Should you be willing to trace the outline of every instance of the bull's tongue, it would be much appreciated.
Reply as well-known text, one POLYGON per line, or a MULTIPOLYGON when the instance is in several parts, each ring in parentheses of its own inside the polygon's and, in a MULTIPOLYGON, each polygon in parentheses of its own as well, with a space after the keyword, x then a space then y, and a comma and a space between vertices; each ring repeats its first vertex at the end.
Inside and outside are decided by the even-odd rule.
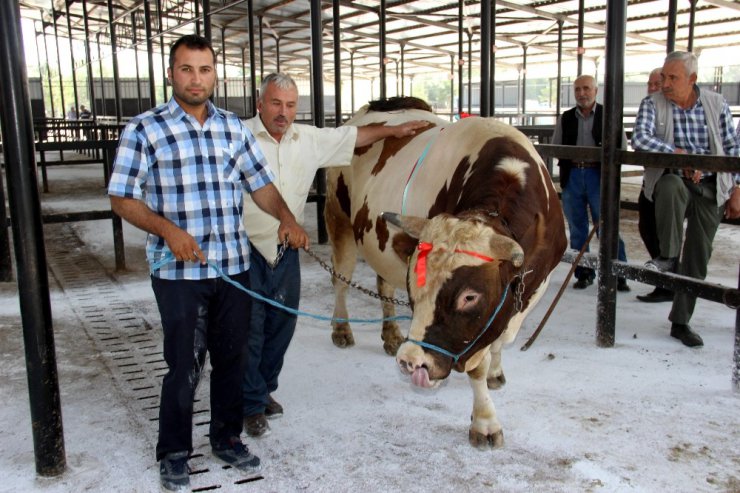
POLYGON ((429 379, 429 375, 427 369, 422 367, 416 369, 413 373, 411 377, 412 383, 417 386, 427 388, 432 387, 429 379))

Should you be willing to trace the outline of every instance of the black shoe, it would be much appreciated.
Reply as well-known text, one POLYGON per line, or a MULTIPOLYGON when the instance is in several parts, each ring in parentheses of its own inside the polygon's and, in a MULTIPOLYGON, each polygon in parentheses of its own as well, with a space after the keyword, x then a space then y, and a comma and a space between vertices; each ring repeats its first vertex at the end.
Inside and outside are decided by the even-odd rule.
POLYGON ((620 292, 627 292, 631 291, 631 290, 625 278, 620 277, 619 279, 618 277, 617 290, 620 292))
POLYGON ((244 427, 247 434, 252 437, 262 437, 268 435, 270 432, 270 428, 264 413, 261 413, 248 416, 244 419, 244 427))
POLYGON ((268 402, 265 408, 265 417, 268 419, 280 418, 283 414, 283 409, 282 405, 277 402, 271 395, 268 395, 268 402))
POLYGON ((699 347, 703 346, 703 341, 701 337, 691 329, 690 325, 673 323, 671 329, 670 336, 679 339, 685 345, 689 347, 699 347))
POLYGON ((653 291, 647 294, 643 295, 638 295, 637 298, 639 301, 651 303, 665 302, 669 302, 673 300, 674 295, 673 291, 660 287, 656 287, 653 291))
POLYGON ((188 451, 180 451, 182 452, 168 453, 160 460, 160 482, 163 489, 167 491, 190 491, 190 485, 188 461, 189 455, 188 451))
POLYGON ((243 473, 248 474, 253 474, 261 471, 261 461, 257 456, 249 452, 248 448, 244 445, 238 437, 234 437, 227 442, 223 444, 212 445, 212 451, 213 455, 243 473))
POLYGON ((576 289, 580 290, 584 289, 593 284, 593 279, 591 278, 581 278, 583 279, 579 279, 574 283, 573 288, 576 289))

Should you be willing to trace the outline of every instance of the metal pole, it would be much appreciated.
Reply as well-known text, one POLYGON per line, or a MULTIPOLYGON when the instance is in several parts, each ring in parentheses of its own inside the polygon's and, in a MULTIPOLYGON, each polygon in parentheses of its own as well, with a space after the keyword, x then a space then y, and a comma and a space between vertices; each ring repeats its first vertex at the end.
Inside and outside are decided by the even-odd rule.
POLYGON ((75 110, 76 118, 80 117, 79 116, 79 104, 77 86, 75 65, 73 49, 72 34, 70 17, 69 12, 69 3, 65 1, 65 7, 66 17, 68 32, 68 38, 70 54, 71 67, 73 83, 73 89, 75 110))
POLYGON ((464 61, 463 56, 463 7, 465 2, 458 2, 458 81, 459 95, 458 114, 463 111, 464 96, 463 87, 463 65, 464 61))
POLYGON ((455 68, 455 56, 450 54, 450 72, 449 76, 450 82, 450 121, 453 121, 455 92, 454 88, 455 68))
POLYGON ((52 87, 52 82, 50 69, 49 56, 48 46, 47 45, 45 29, 43 21, 42 20, 41 25, 42 30, 41 32, 44 48, 44 56, 46 63, 46 68, 47 82, 49 90, 50 104, 51 114, 52 118, 54 117, 55 109, 52 87))
POLYGON ((96 41, 99 63, 99 68, 101 88, 101 109, 100 114, 105 115, 107 114, 106 105, 106 99, 105 82, 103 68, 103 60, 101 52, 100 36, 101 34, 99 31, 96 35, 96 41))
POLYGON ((496 20, 496 0, 491 0, 491 40, 492 44, 491 48, 490 81, 490 108, 489 115, 495 116, 495 89, 496 85, 495 70, 496 46, 495 42, 496 20))
POLYGON ((481 43, 480 58, 481 62, 480 67, 480 116, 487 117, 491 115, 490 108, 490 100, 491 80, 490 76, 491 54, 491 5, 490 0, 481 0, 481 43))
POLYGON ((405 96, 405 42, 400 42, 400 51, 401 73, 401 96, 405 96))
POLYGON ((113 74, 114 100, 116 123, 120 123, 122 119, 122 113, 120 93, 120 82, 117 57, 117 39, 114 20, 113 9, 113 0, 107 0, 108 18, 109 29, 111 45, 111 57, 113 74))
POLYGON ((260 72, 260 82, 264 77, 264 54, 263 31, 263 17, 258 15, 258 30, 259 40, 260 72))
POLYGON ((199 10, 200 6, 198 0, 193 0, 194 6, 195 26, 196 30, 196 34, 199 36, 201 35, 200 20, 200 14, 199 10))
MULTIPOLYGON (((736 311, 735 332, 734 355, 734 365, 732 378, 733 388, 734 392, 740 392, 740 307, 736 311)), ((740 266, 739 264, 738 275, 738 287, 740 290, 740 266)))
POLYGON ((616 301, 616 276, 611 269, 613 261, 617 258, 619 233, 619 208, 613 205, 619 204, 621 164, 616 155, 622 144, 623 98, 624 63, 626 31, 626 0, 608 0, 607 7, 606 62, 604 89, 602 155, 601 174, 601 192, 600 203, 601 211, 599 223, 600 238, 599 261, 599 279, 597 297, 597 345, 601 347, 613 347, 615 339, 616 301))
MULTIPOLYGON (((57 373, 47 268, 37 182, 32 118, 20 21, 20 13, 18 0, 0 2, 0 89, 3 110, 0 114, 10 210, 12 215, 12 228, 18 277, 18 291, 22 321, 36 470, 40 476, 57 476, 63 473, 66 466, 60 397, 57 373)), ((1 218, 5 223, 5 213, 3 209, 1 218)))
POLYGON ((690 10, 689 27, 688 40, 687 51, 693 52, 694 29, 696 9, 697 0, 690 0, 690 10))
POLYGON ((212 29, 210 11, 210 0, 202 0, 202 5, 203 13, 202 13, 204 28, 204 36, 208 41, 212 43, 212 29))
POLYGON ((242 50, 241 54, 242 70, 242 82, 243 104, 243 109, 245 118, 249 116, 248 113, 247 85, 246 72, 246 55, 247 47, 245 46, 242 50))
POLYGON ((526 117, 526 84, 527 62, 527 45, 523 45, 522 74, 522 82, 521 93, 522 95, 521 104, 522 124, 528 124, 524 121, 526 117))
MULTIPOLYGON (((323 90, 323 58, 321 0, 310 0, 311 61, 311 95, 313 103, 313 124, 322 129, 325 125, 323 90)), ((324 170, 319 170, 316 175, 317 189, 317 195, 318 239, 321 244, 326 243, 328 239, 324 217, 324 210, 326 191, 326 179, 324 170)))
POLYGON ((333 22, 333 35, 334 65, 334 70, 335 80, 334 84, 335 94, 335 127, 341 126, 342 122, 341 87, 341 56, 340 23, 340 9, 339 0, 333 0, 332 8, 333 22))
POLYGON ((281 39, 276 36, 275 37, 275 44, 276 42, 275 50, 275 54, 276 72, 280 73, 280 40, 281 39))
POLYGON ((142 101, 141 86, 139 64, 138 50, 137 25, 136 21, 135 12, 131 13, 132 34, 132 38, 135 62, 135 72, 137 95, 137 101, 138 111, 140 114, 143 110, 142 101))
POLYGON ((58 29, 56 12, 53 7, 53 0, 51 0, 52 4, 52 15, 54 32, 55 40, 55 48, 57 57, 58 73, 59 84, 60 92, 60 97, 62 108, 61 113, 61 117, 64 118, 66 114, 66 110, 64 94, 64 85, 62 77, 61 62, 59 47, 58 29))
POLYGON ((583 68, 583 54, 585 53, 585 49, 583 45, 584 37, 584 27, 585 5, 585 0, 579 0, 578 28, 577 40, 577 75, 581 75, 583 68))
MULTIPOLYGON (((254 33, 253 19, 254 15, 253 8, 253 0, 248 0, 248 21, 249 41, 250 63, 250 88, 251 98, 250 105, 251 107, 249 116, 255 116, 257 113, 256 101, 257 101, 256 71, 255 64, 254 33)), ((278 72, 279 70, 279 64, 278 66, 278 72)))
POLYGON ((144 20, 147 51, 149 86, 150 107, 154 107, 157 105, 156 100, 156 89, 153 59, 154 50, 153 47, 153 38, 151 22, 152 22, 152 16, 150 2, 147 1, 143 2, 144 8, 144 20))
POLYGON ((351 112, 354 113, 356 107, 355 104, 355 98, 354 65, 354 56, 355 50, 350 50, 350 70, 351 92, 351 112))
MULTIPOLYGON (((34 22, 34 45, 36 53, 37 66, 39 74, 39 80, 41 87, 41 89, 42 103, 44 99, 43 80, 43 75, 42 70, 41 59, 38 44, 38 32, 36 29, 36 22, 34 22)), ((41 116, 45 119, 45 114, 41 116)))
POLYGON ((379 47, 380 67, 379 76, 380 92, 379 99, 386 99, 387 95, 386 90, 386 28, 385 24, 386 22, 386 0, 380 0, 379 13, 379 25, 378 29, 379 37, 379 47))
POLYGON ((156 0, 157 15, 160 37, 159 35, 160 45, 160 54, 162 70, 162 77, 163 99, 165 103, 168 101, 167 78, 167 65, 165 61, 165 54, 166 48, 163 33, 164 29, 163 22, 161 0, 156 0))
POLYGON ((224 25, 221 29, 221 60, 223 68, 222 72, 223 74, 223 108, 228 110, 228 90, 227 85, 226 62, 226 56, 225 33, 226 28, 224 25))
POLYGON ((91 53, 88 16, 87 15, 87 0, 82 0, 83 18, 85 37, 85 49, 87 70, 88 86, 90 110, 94 121, 96 117, 95 101, 94 80, 91 53))
POLYGON ((556 98, 556 118, 560 116, 561 106, 562 66, 563 37, 563 29, 564 21, 560 20, 558 22, 558 43, 557 66, 556 98))
POLYGON ((468 102, 467 109, 469 114, 473 113, 472 112, 472 30, 468 29, 467 31, 468 39, 468 83, 467 87, 468 91, 468 102))
POLYGON ((677 1, 678 0, 669 0, 668 19, 667 35, 667 39, 666 43, 667 53, 671 53, 675 50, 676 32, 677 1))

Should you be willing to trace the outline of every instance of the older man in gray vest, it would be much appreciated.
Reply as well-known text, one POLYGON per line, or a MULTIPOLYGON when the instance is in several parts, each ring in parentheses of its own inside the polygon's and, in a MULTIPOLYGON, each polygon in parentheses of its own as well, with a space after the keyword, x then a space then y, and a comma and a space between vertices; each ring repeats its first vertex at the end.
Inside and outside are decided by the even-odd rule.
MULTIPOLYGON (((698 63, 696 56, 692 53, 676 51, 666 57, 662 71, 662 90, 643 99, 638 112, 631 146, 637 150, 683 154, 706 154, 740 156, 740 142, 735 133, 731 113, 725 100, 720 94, 696 86, 698 63)), ((655 203, 657 230, 661 255, 648 262, 645 266, 664 272, 669 271, 700 279, 705 279, 712 250, 712 243, 729 199, 737 200, 738 191, 731 173, 714 173, 691 169, 679 170, 650 168, 645 171, 645 196, 655 203), (684 218, 688 220, 685 241, 681 252, 684 218)), ((672 323, 670 335, 690 347, 703 346, 703 339, 688 326, 696 304, 696 296, 685 292, 676 292, 669 319, 672 323)))

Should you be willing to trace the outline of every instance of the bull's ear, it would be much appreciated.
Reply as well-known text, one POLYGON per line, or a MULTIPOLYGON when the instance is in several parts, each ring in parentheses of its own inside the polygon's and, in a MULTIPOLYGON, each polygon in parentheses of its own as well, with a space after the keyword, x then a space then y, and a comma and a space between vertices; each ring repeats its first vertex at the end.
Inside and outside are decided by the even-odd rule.
POLYGON ((523 264, 524 258, 524 253, 522 247, 515 241, 507 237, 498 234, 494 234, 489 244, 492 256, 494 258, 498 260, 510 260, 515 267, 519 267, 523 264))
POLYGON ((386 212, 382 212, 380 215, 382 219, 401 228, 406 233, 413 238, 418 239, 423 229, 430 219, 413 216, 399 215, 401 214, 386 212))

